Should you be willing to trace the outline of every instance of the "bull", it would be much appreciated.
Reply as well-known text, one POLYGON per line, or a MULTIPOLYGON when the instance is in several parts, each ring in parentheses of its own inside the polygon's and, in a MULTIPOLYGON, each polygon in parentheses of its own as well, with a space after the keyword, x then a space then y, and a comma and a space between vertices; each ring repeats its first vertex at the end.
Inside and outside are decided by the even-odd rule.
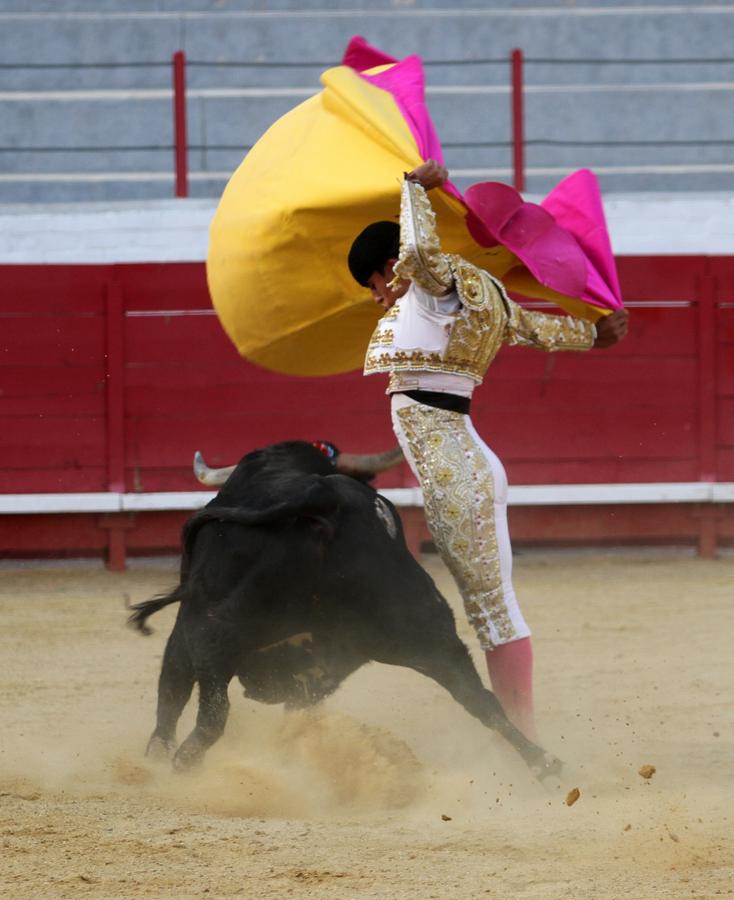
POLYGON ((129 625, 148 634, 147 617, 171 603, 180 603, 175 624, 166 646, 159 681, 156 725, 147 747, 148 755, 171 757, 174 770, 187 770, 198 762, 223 733, 229 710, 228 685, 237 676, 247 698, 292 708, 310 707, 332 694, 349 675, 370 661, 412 668, 438 682, 472 715, 507 739, 539 778, 560 773, 560 761, 526 738, 508 719, 495 695, 484 687, 466 647, 458 637, 452 610, 433 582, 408 551, 396 508, 366 482, 376 471, 400 458, 398 453, 363 458, 339 453, 331 444, 294 441, 275 444, 248 454, 234 467, 211 471, 197 454, 195 469, 200 479, 209 485, 224 482, 215 498, 191 517, 183 528, 180 583, 172 592, 133 606, 129 625), (196 726, 177 748, 175 727, 196 683, 199 688, 196 726))

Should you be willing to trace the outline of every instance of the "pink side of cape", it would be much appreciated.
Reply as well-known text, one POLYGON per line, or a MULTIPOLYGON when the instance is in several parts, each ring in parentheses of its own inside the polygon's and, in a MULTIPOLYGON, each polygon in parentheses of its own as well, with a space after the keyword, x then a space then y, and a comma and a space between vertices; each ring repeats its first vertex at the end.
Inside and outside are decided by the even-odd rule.
MULTIPOLYGON (((588 170, 579 170, 561 181, 539 205, 524 201, 514 188, 501 183, 486 182, 471 186, 463 196, 450 181, 441 188, 460 200, 467 209, 467 228, 481 246, 501 244, 509 249, 542 285, 601 308, 617 309, 622 307, 621 294, 596 177, 588 170)), ((361 36, 351 38, 342 62, 354 69, 366 80, 391 94, 409 126, 422 159, 434 159, 443 163, 442 148, 425 103, 423 70, 420 58, 413 55, 399 61, 371 45, 361 36), (392 63, 392 68, 375 75, 364 74, 364 70, 392 63)))
POLYGON ((622 308, 621 291, 607 227, 599 186, 596 176, 589 169, 581 169, 564 178, 540 204, 550 213, 560 225, 566 228, 578 241, 594 271, 608 291, 614 302, 609 304, 613 308, 622 308))

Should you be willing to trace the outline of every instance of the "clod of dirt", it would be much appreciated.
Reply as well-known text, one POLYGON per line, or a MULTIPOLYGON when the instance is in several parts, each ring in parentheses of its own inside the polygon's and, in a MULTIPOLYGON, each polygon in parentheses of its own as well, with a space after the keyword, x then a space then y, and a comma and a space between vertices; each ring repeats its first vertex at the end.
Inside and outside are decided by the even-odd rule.
POLYGON ((567 795, 565 801, 566 805, 570 807, 579 799, 581 791, 577 788, 573 788, 567 795))
POLYGON ((452 817, 449 816, 445 814, 443 814, 442 813, 441 818, 443 821, 452 821, 452 817))
POLYGON ((631 830, 631 824, 627 824, 623 829, 623 831, 627 832, 627 831, 631 830))
POLYGON ((653 765, 645 764, 639 768, 638 773, 641 776, 646 779, 650 779, 656 771, 656 767, 653 765))

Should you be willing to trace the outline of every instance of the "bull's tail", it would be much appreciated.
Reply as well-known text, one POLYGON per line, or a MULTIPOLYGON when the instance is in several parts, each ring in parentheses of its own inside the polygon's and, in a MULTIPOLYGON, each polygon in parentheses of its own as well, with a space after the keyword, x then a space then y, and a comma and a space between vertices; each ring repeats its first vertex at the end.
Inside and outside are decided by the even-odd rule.
POLYGON ((153 614, 173 603, 180 602, 185 595, 186 585, 181 583, 173 592, 163 595, 159 595, 149 600, 128 606, 132 613, 127 620, 128 626, 144 635, 152 634, 152 630, 146 620, 153 614))

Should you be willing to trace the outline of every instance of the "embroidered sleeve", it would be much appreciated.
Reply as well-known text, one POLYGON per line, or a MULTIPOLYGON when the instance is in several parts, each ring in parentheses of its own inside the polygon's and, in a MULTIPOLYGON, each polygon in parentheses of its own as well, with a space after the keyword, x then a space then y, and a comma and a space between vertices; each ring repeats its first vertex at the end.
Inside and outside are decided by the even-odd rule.
POLYGON ((579 351, 591 349, 596 337, 596 328, 591 322, 570 316, 547 314, 526 309, 505 297, 508 314, 508 319, 503 340, 509 345, 530 346, 547 351, 579 351))
POLYGON ((401 191, 401 209, 400 218, 401 242, 399 259, 394 268, 397 277, 408 279, 433 296, 442 296, 453 286, 453 277, 447 256, 442 252, 436 232, 435 215, 425 190, 421 185, 405 179, 401 191))

